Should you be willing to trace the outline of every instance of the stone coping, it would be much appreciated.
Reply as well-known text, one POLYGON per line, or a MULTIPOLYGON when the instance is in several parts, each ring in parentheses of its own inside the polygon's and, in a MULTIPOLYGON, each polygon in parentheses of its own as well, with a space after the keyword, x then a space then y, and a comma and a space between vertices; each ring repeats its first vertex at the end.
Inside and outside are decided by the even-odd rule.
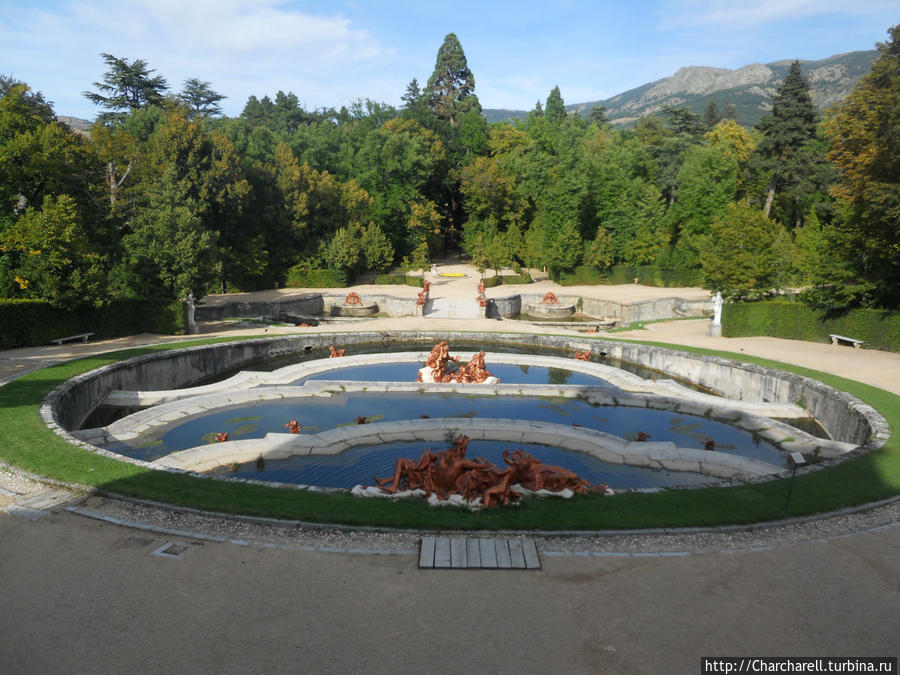
POLYGON ((766 462, 719 452, 680 447, 670 442, 636 442, 595 430, 550 423, 505 419, 436 418, 346 426, 314 434, 294 434, 270 433, 265 438, 212 443, 171 454, 154 461, 157 465, 187 471, 202 472, 230 464, 251 462, 261 456, 267 460, 278 460, 298 456, 333 455, 353 447, 368 446, 407 441, 447 442, 448 437, 463 434, 474 440, 490 440, 548 445, 586 453, 607 462, 675 471, 689 471, 731 480, 747 480, 783 472, 784 468, 766 462))

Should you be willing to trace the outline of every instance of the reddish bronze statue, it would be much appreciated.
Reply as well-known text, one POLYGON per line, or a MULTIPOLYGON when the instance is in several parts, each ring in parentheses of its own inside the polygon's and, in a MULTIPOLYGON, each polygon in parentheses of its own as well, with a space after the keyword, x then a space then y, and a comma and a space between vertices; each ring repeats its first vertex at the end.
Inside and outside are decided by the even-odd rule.
POLYGON ((479 282, 479 283, 477 287, 477 291, 479 295, 483 295, 485 292, 485 287, 483 279, 479 282))
POLYGON ((645 442, 652 437, 650 434, 643 431, 638 431, 635 437, 635 441, 640 442, 645 442))
POLYGON ((423 280, 423 292, 427 295, 430 291, 431 282, 427 280, 423 280))
POLYGON ((449 362, 459 363, 459 357, 452 357, 449 353, 449 347, 446 341, 442 341, 433 347, 423 367, 419 372, 416 382, 453 383, 499 383, 499 378, 495 378, 485 367, 485 352, 480 352, 474 355, 468 363, 460 366, 456 372, 448 372, 447 367, 449 362))
POLYGON ((576 360, 587 361, 589 362, 591 359, 591 350, 587 350, 583 352, 576 351, 575 358, 576 360))
POLYGON ((355 292, 350 292, 346 297, 344 303, 346 305, 360 305, 362 304, 360 296, 355 292))
POLYGON ((229 436, 227 432, 219 432, 221 433, 216 433, 214 437, 215 442, 227 442, 229 436))
POLYGON ((367 417, 363 416, 359 416, 355 418, 355 422, 359 425, 365 424, 369 423, 367 417))
POLYGON ((302 426, 298 421, 294 420, 290 420, 285 426, 286 426, 291 434, 298 434, 301 432, 302 426))
POLYGON ((334 358, 343 357, 345 353, 345 349, 337 349, 331 345, 329 347, 329 358, 334 358))
POLYGON ((416 303, 417 306, 423 306, 426 304, 425 291, 420 291, 417 298, 416 303))
POLYGON ((512 487, 518 485, 530 491, 545 490, 557 492, 567 489, 579 493, 594 491, 602 492, 608 490, 606 485, 593 486, 569 470, 562 467, 548 465, 520 450, 503 452, 506 468, 501 469, 484 458, 471 460, 465 457, 469 438, 460 435, 447 450, 434 453, 426 449, 418 460, 400 458, 396 461, 393 475, 389 478, 375 478, 375 482, 384 490, 391 493, 404 489, 425 491, 428 495, 435 494, 441 499, 446 499, 452 494, 458 494, 471 503, 480 498, 482 506, 489 508, 517 499, 520 495, 512 487))
POLYGON ((715 451, 717 447, 717 443, 713 439, 709 438, 705 438, 704 443, 704 449, 708 451, 715 451))
POLYGON ((559 304, 559 300, 555 294, 551 292, 547 292, 542 300, 541 299, 541 304, 559 304))
POLYGON ((475 299, 479 302, 479 306, 483 308, 488 306, 489 301, 486 296, 482 293, 475 299))

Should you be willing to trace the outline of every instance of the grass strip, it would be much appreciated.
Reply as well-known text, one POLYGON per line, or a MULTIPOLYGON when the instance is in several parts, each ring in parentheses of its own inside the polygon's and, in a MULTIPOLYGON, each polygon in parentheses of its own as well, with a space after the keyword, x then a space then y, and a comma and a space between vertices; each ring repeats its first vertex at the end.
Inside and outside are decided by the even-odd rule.
MULTIPOLYGON (((38 410, 43 396, 69 378, 95 368, 145 353, 226 341, 221 338, 119 351, 70 361, 35 371, 0 388, 0 459, 21 469, 60 481, 91 486, 121 495, 216 512, 350 525, 463 530, 483 529, 586 530, 708 526, 746 524, 831 511, 887 498, 900 493, 900 440, 893 436, 883 448, 822 471, 797 477, 789 513, 784 507, 788 486, 786 479, 751 485, 643 493, 626 493, 611 497, 581 494, 570 500, 526 499, 518 506, 473 512, 455 508, 432 508, 419 501, 360 499, 346 493, 329 494, 218 481, 146 469, 95 454, 65 442, 42 423, 38 410)), ((848 392, 879 410, 895 429, 900 422, 900 397, 883 390, 830 374, 742 354, 649 342, 633 342, 754 363, 807 376, 848 392)))

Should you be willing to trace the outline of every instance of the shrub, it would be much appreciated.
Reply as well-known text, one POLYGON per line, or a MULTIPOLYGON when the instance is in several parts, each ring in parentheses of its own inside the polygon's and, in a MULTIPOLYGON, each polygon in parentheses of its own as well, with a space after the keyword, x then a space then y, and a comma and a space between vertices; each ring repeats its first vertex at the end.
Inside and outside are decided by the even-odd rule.
POLYGON ((502 277, 502 283, 505 285, 528 284, 533 282, 530 276, 527 272, 521 272, 516 275, 509 275, 502 277))
POLYGON ((770 301, 745 303, 727 303, 723 309, 723 334, 727 337, 738 337, 763 335, 791 339, 827 342, 830 334, 838 334, 862 340, 868 348, 900 352, 900 312, 864 308, 851 310, 839 315, 829 316, 810 306, 800 302, 770 301))
POLYGON ((424 286, 424 278, 419 276, 411 276, 399 274, 378 274, 375 278, 375 284, 380 285, 407 285, 420 288, 424 286))
POLYGON ((310 269, 297 265, 288 270, 285 286, 293 288, 339 288, 347 286, 347 276, 344 271, 335 269, 310 269))
POLYGON ((584 285, 601 284, 606 283, 607 279, 606 275, 594 267, 584 266, 579 266, 568 272, 561 272, 558 276, 557 282, 561 285, 565 286, 584 285))
POLYGON ((481 279, 482 283, 484 284, 485 288, 490 288, 499 286, 503 281, 502 277, 498 276, 493 276, 491 277, 485 277, 481 279))

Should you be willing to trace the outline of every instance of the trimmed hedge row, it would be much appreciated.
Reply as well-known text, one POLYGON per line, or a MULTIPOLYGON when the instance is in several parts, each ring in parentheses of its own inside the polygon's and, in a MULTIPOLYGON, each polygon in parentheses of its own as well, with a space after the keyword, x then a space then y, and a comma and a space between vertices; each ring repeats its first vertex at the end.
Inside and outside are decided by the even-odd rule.
POLYGON ((666 287, 684 287, 701 285, 703 280, 702 270, 696 269, 667 270, 652 266, 643 266, 637 267, 625 265, 616 265, 611 268, 607 280, 607 284, 625 284, 632 283, 638 278, 638 283, 649 286, 666 287))
POLYGON ((0 349, 48 344, 53 339, 81 333, 94 332, 94 338, 111 338, 146 332, 180 334, 185 332, 183 303, 179 301, 171 303, 158 301, 128 299, 114 300, 104 307, 73 310, 55 308, 49 302, 40 300, 0 299, 0 349))
POLYGON ((503 285, 515 285, 528 284, 532 283, 532 279, 528 273, 523 271, 523 272, 517 275, 507 275, 502 277, 502 281, 503 285))
POLYGON ((588 266, 578 266, 570 271, 560 273, 559 278, 555 281, 563 286, 588 285, 598 285, 608 283, 606 275, 596 268, 588 266))
POLYGON ((900 352, 900 312, 865 308, 852 310, 838 316, 828 317, 818 310, 801 302, 769 301, 744 303, 727 303, 723 308, 723 335, 730 337, 757 336, 761 335, 797 340, 828 342, 830 334, 837 334, 863 340, 867 348, 900 352))
POLYGON ((424 287, 424 278, 417 276, 410 276, 399 274, 379 274, 375 276, 375 285, 407 285, 420 288, 424 287))
POLYGON ((294 266, 288 270, 287 276, 285 282, 285 286, 291 288, 342 288, 348 286, 347 274, 341 270, 329 269, 309 269, 298 266, 294 266))
POLYGON ((565 286, 606 284, 610 285, 633 284, 636 278, 638 283, 649 286, 664 287, 685 287, 701 285, 703 280, 702 271, 698 269, 666 270, 653 266, 643 266, 637 267, 626 265, 615 265, 605 272, 591 266, 579 266, 568 272, 561 273, 558 280, 560 284, 565 286))

